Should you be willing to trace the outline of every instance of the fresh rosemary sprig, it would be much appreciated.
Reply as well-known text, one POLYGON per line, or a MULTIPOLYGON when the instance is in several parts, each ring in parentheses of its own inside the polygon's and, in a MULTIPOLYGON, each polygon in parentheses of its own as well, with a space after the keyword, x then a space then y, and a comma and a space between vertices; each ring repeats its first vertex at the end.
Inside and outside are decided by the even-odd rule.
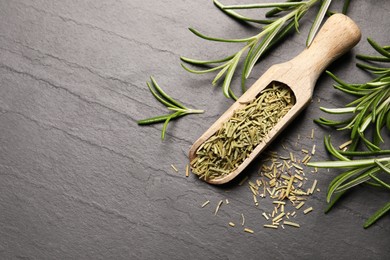
MULTIPOLYGON (((335 88, 358 97, 356 99, 342 108, 328 109, 330 108, 320 108, 325 112, 332 114, 346 114, 351 116, 347 119, 342 121, 338 121, 321 118, 314 121, 320 124, 335 127, 341 130, 346 130, 350 131, 351 143, 347 151, 338 150, 331 144, 330 137, 325 137, 324 142, 327 151, 337 159, 336 161, 314 162, 308 163, 308 166, 316 167, 335 168, 350 168, 336 177, 335 177, 329 186, 327 194, 327 201, 329 205, 326 211, 327 213, 347 190, 361 184, 368 184, 375 187, 379 187, 390 190, 390 157, 381 157, 390 154, 390 150, 381 150, 380 143, 385 143, 381 133, 383 128, 390 130, 390 68, 377 65, 368 65, 365 63, 357 63, 358 67, 371 72, 378 77, 364 84, 349 84, 343 81, 331 73, 327 72, 337 83, 335 88), (363 151, 357 150, 358 144, 362 140, 367 150, 363 151), (373 130, 373 138, 366 137, 369 130, 373 130), (365 157, 369 159, 352 160, 351 157, 365 157)), ((379 56, 357 55, 357 58, 367 62, 390 62, 390 49, 387 45, 382 47, 370 38, 367 39, 370 44, 380 55, 379 56)), ((370 217, 364 224, 364 228, 369 227, 385 214, 390 211, 390 200, 370 217)))
POLYGON ((243 64, 243 68, 241 76, 241 83, 242 93, 246 90, 245 83, 254 66, 261 57, 271 48, 285 37, 294 27, 298 33, 299 21, 307 12, 312 7, 321 1, 321 6, 311 27, 306 44, 309 46, 318 30, 329 7, 331 0, 318 0, 296 1, 287 0, 286 2, 259 4, 235 5, 225 6, 218 1, 214 0, 214 4, 221 10, 228 15, 240 21, 266 24, 258 34, 247 38, 233 39, 227 39, 211 37, 207 36, 192 28, 188 29, 197 36, 207 40, 220 42, 237 43, 245 43, 245 46, 239 51, 225 58, 214 60, 199 60, 181 57, 182 61, 189 64, 199 66, 211 66, 204 70, 195 70, 188 67, 182 63, 183 68, 191 73, 202 74, 212 72, 219 71, 212 82, 214 86, 223 77, 222 89, 225 96, 229 98, 237 99, 230 86, 240 59, 246 54, 243 64), (253 9, 256 8, 274 8, 266 13, 266 17, 272 17, 272 19, 260 20, 254 19, 241 15, 234 11, 237 9, 253 9), (280 13, 284 14, 279 17, 274 17, 280 13))
POLYGON ((167 127, 170 121, 189 114, 197 114, 205 112, 202 110, 189 109, 182 104, 171 97, 162 90, 153 77, 151 77, 151 82, 147 82, 147 85, 154 97, 161 103, 167 107, 171 111, 175 112, 168 114, 149 118, 137 121, 138 125, 147 125, 151 124, 164 122, 161 135, 161 139, 164 140, 167 127))
MULTIPOLYGON (((355 150, 361 139, 368 149, 372 151, 377 151, 381 150, 379 144, 384 142, 383 138, 381 134, 381 129, 385 127, 390 130, 390 67, 373 66, 361 63, 357 63, 358 67, 369 71, 378 76, 373 80, 363 84, 349 84, 343 81, 327 70, 327 72, 337 83, 334 87, 344 92, 357 96, 358 98, 348 104, 343 108, 319 108, 323 111, 332 114, 345 114, 351 116, 346 120, 338 121, 320 118, 313 121, 323 125, 334 126, 341 130, 350 129, 353 142, 348 150, 355 150), (367 138, 365 134, 371 125, 373 125, 374 135, 371 141, 367 138)), ((368 41, 375 50, 383 56, 377 56, 357 55, 357 58, 365 61, 386 62, 390 62, 390 51, 379 45, 368 37, 368 41)))
MULTIPOLYGON (((337 161, 310 162, 306 165, 313 167, 324 168, 337 168, 339 169, 348 168, 348 170, 338 175, 329 185, 327 193, 327 202, 330 203, 326 211, 327 213, 339 199, 347 190, 363 183, 370 184, 374 186, 384 188, 390 191, 390 182, 385 181, 390 177, 385 175, 390 175, 390 157, 374 158, 354 160, 351 160, 341 155, 339 151, 331 144, 330 137, 325 137, 325 147, 332 155, 338 159, 337 161)), ((365 229, 374 223, 381 217, 390 211, 390 201, 370 217, 364 224, 365 229)))

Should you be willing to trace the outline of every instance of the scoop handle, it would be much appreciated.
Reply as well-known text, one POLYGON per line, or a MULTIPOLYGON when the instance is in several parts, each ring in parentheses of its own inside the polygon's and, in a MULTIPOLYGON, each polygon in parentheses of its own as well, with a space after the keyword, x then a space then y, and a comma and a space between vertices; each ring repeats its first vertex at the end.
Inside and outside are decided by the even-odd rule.
POLYGON ((311 78, 315 81, 326 67, 336 59, 348 51, 360 41, 361 33, 359 28, 354 21, 353 21, 348 17, 342 14, 334 14, 327 20, 314 39, 310 46, 297 56, 290 61, 295 65, 300 68, 312 77, 311 78))

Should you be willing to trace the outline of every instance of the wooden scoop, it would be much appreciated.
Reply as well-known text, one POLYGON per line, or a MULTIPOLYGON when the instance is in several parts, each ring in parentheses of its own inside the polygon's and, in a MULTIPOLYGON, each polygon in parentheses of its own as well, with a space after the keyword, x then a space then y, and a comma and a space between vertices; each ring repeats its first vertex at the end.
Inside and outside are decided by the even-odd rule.
POLYGON ((293 92, 296 99, 296 103, 289 111, 272 129, 268 134, 268 137, 259 144, 237 169, 225 176, 213 179, 206 179, 207 182, 213 184, 223 184, 228 182, 234 178, 247 167, 250 162, 259 155, 306 106, 310 103, 315 85, 318 78, 322 72, 329 64, 349 50, 358 43, 361 37, 360 29, 351 19, 344 15, 340 14, 334 14, 325 23, 314 40, 311 45, 290 61, 280 64, 274 65, 270 68, 210 127, 191 147, 189 153, 189 158, 191 162, 196 156, 196 152, 200 145, 212 136, 216 131, 220 129, 225 122, 230 119, 235 110, 243 108, 250 102, 255 99, 258 94, 272 82, 277 81, 287 85, 293 92))

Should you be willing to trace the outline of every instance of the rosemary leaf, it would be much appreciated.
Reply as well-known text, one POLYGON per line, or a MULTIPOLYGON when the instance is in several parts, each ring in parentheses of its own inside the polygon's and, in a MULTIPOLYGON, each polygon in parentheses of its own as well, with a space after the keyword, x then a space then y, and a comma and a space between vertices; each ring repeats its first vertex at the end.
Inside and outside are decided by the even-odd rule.
POLYGON ((262 24, 268 24, 273 22, 273 20, 262 20, 250 18, 239 14, 237 12, 223 8, 224 6, 219 2, 220 1, 214 0, 214 4, 223 12, 232 17, 238 20, 249 22, 257 23, 262 24))
POLYGON ((370 156, 385 155, 390 154, 390 150, 380 150, 378 151, 339 151, 340 154, 348 156, 354 156, 352 157, 359 156, 370 156))
POLYGON ((266 49, 270 43, 280 30, 284 24, 284 20, 280 20, 279 23, 273 23, 274 26, 269 28, 272 28, 257 48, 253 53, 249 62, 245 77, 248 78, 248 77, 257 61, 266 49))
POLYGON ((390 202, 388 202, 380 209, 371 216, 364 224, 364 228, 368 228, 369 227, 373 224, 380 218, 386 214, 386 213, 390 211, 390 202))
POLYGON ((147 85, 153 96, 161 103, 167 107, 175 107, 175 105, 171 103, 167 100, 158 95, 149 82, 147 82, 147 85))
POLYGON ((319 11, 313 23, 311 28, 306 42, 306 46, 310 46, 321 24, 330 5, 332 1, 333 0, 323 0, 319 11))
POLYGON ((299 6, 305 3, 295 2, 286 2, 284 3, 268 3, 258 4, 254 4, 238 5, 224 6, 223 9, 251 9, 259 8, 278 7, 288 7, 299 6))
POLYGON ((343 14, 347 14, 348 9, 350 4, 350 0, 345 0, 344 3, 342 11, 343 14))
POLYGON ((314 162, 310 162, 306 165, 320 168, 348 168, 361 167, 373 165, 376 159, 376 161, 381 163, 382 162, 390 161, 390 157, 385 158, 373 159, 362 159, 358 160, 342 161, 332 161, 314 162))
POLYGON ((381 163, 379 160, 375 159, 374 161, 376 165, 380 168, 385 172, 389 174, 390 174, 390 169, 381 163))
POLYGON ((384 56, 388 58, 390 58, 390 54, 388 50, 386 50, 373 40, 371 38, 367 38, 367 40, 372 47, 379 53, 384 56))
POLYGON ((213 85, 217 84, 218 80, 222 77, 229 68, 229 66, 226 66, 221 70, 220 71, 216 76, 212 82, 213 85))
POLYGON ((225 62, 232 59, 235 56, 233 55, 220 59, 214 60, 200 60, 192 59, 184 57, 180 57, 181 60, 187 63, 197 65, 206 65, 210 64, 219 63, 225 62))
MULTIPOLYGON (((285 7, 286 8, 277 7, 271 10, 266 13, 266 17, 272 17, 279 13, 283 11, 289 10, 289 8, 285 7)), ((301 2, 301 0, 288 0, 285 2, 301 2)))
POLYGON ((230 67, 227 65, 231 64, 229 62, 224 64, 223 64, 219 66, 204 70, 194 70, 189 68, 183 64, 180 65, 187 71, 195 74, 203 74, 225 68, 226 67, 230 67))
POLYGON ((164 140, 166 131, 168 124, 171 119, 179 117, 179 116, 183 113, 178 111, 174 113, 169 116, 164 123, 161 134, 161 139, 164 140))
POLYGON ((381 185, 386 188, 390 190, 390 185, 386 183, 374 175, 373 174, 369 174, 371 175, 369 176, 381 185))
POLYGON ((319 124, 330 126, 333 126, 338 127, 342 126, 346 124, 350 121, 350 119, 342 121, 329 120, 329 119, 324 118, 320 117, 319 119, 314 119, 313 121, 319 124))
POLYGON ((334 109, 328 108, 320 107, 320 111, 321 110, 327 113, 334 114, 340 114, 351 113, 355 112, 356 108, 357 107, 340 108, 332 108, 334 109))
POLYGON ((367 61, 371 61, 386 62, 390 62, 390 58, 380 56, 376 56, 362 55, 360 54, 355 56, 357 57, 355 58, 367 61))
POLYGON ((366 168, 365 171, 355 178, 347 182, 343 183, 340 184, 335 190, 335 192, 339 192, 342 191, 347 190, 353 187, 363 183, 368 180, 371 179, 371 176, 375 176, 376 173, 380 171, 381 170, 377 167, 369 167, 371 168, 366 168))
POLYGON ((330 141, 330 137, 329 135, 327 139, 325 136, 324 141, 325 146, 330 153, 335 157, 342 161, 349 161, 351 160, 341 154, 338 150, 337 151, 331 143, 330 141))
POLYGON ((335 178, 333 179, 328 188, 327 195, 326 199, 328 203, 330 202, 333 195, 338 187, 345 181, 357 175, 361 172, 361 169, 359 168, 355 168, 355 169, 347 171, 339 175, 335 178))
POLYGON ((229 88, 230 90, 230 84, 234 74, 236 68, 239 60, 241 56, 242 52, 241 51, 237 53, 233 59, 232 59, 226 74, 224 82, 222 86, 223 92, 226 97, 228 98, 232 97, 230 95, 229 88))
POLYGON ((175 106, 178 107, 185 109, 187 108, 179 102, 175 100, 165 93, 159 86, 153 77, 151 77, 151 80, 154 86, 158 92, 161 96, 161 97, 165 99, 170 103, 175 106))
POLYGON ((206 40, 221 42, 232 42, 230 43, 237 42, 247 42, 251 40, 252 38, 253 37, 248 38, 238 39, 227 39, 212 37, 207 36, 192 28, 189 28, 189 30, 197 36, 206 40))
POLYGON ((169 115, 161 115, 163 116, 158 116, 142 120, 138 120, 137 123, 140 125, 147 125, 157 123, 164 122, 169 117, 171 116, 169 115))
POLYGON ((327 208, 326 208, 324 213, 326 214, 330 212, 330 211, 334 206, 347 191, 348 190, 344 190, 344 191, 339 192, 334 195, 331 201, 329 201, 327 208))

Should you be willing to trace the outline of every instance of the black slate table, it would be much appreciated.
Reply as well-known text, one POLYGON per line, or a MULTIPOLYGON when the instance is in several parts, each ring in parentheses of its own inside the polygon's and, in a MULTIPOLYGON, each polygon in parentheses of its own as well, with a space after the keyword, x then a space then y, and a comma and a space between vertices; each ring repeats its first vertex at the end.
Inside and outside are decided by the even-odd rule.
MULTIPOLYGON (((389 199, 389 193, 365 187, 355 189, 328 215, 324 215, 326 187, 337 172, 323 170, 308 176, 310 182, 317 178, 319 191, 307 200, 315 211, 296 219, 302 227, 273 230, 263 228, 265 220, 260 213, 271 208, 266 199, 256 208, 247 185, 237 185, 243 177, 256 179, 261 157, 232 184, 221 187, 210 186, 192 175, 186 179, 184 172, 189 147, 233 102, 224 97, 219 87, 211 87, 212 75, 193 76, 180 68, 179 55, 204 59, 215 58, 239 49, 238 45, 206 42, 192 35, 187 28, 194 27, 207 34, 223 37, 244 37, 258 32, 258 27, 239 23, 226 16, 209 1, 154 1, 146 0, 96 1, 49 1, 1 0, 0 5, 0 259, 314 259, 390 259, 390 219, 388 215, 371 228, 364 230, 361 226, 367 218, 389 199), (161 125, 142 127, 137 125, 136 120, 165 113, 165 108, 155 101, 145 83, 152 74, 167 92, 189 106, 207 110, 204 114, 185 117, 169 125, 165 142, 160 141, 161 125), (246 217, 246 225, 254 230, 254 234, 245 233, 240 225, 242 213, 246 217), (224 203, 216 217, 214 211, 218 201, 229 199, 229 204, 224 203), (211 202, 207 207, 199 207, 207 199, 211 202), (229 220, 237 223, 235 228, 228 226, 229 220), (171 167, 172 163, 180 170, 177 174, 171 167)), ((318 108, 342 106, 352 99, 332 88, 333 81, 324 74, 318 81, 312 103, 282 135, 270 149, 283 154, 283 145, 298 155, 303 148, 317 147, 316 160, 329 159, 322 144, 323 136, 330 133, 336 145, 348 140, 346 134, 315 125, 312 120, 324 115, 318 108), (312 128, 316 138, 310 139, 312 128)), ((374 53, 365 38, 371 37, 383 45, 389 44, 389 0, 369 1, 352 1, 349 14, 362 29, 362 40, 352 51, 334 63, 329 69, 348 82, 366 82, 371 76, 355 67, 355 53, 374 53)), ((302 50, 313 15, 302 20, 301 33, 290 37, 256 66, 249 80, 249 85, 273 64, 289 60, 302 50)), ((234 89, 239 94, 239 81, 235 80, 234 89)), ((335 2, 335 9, 340 10, 341 3, 335 2)), ((230 4, 244 1, 223 1, 230 4)))

